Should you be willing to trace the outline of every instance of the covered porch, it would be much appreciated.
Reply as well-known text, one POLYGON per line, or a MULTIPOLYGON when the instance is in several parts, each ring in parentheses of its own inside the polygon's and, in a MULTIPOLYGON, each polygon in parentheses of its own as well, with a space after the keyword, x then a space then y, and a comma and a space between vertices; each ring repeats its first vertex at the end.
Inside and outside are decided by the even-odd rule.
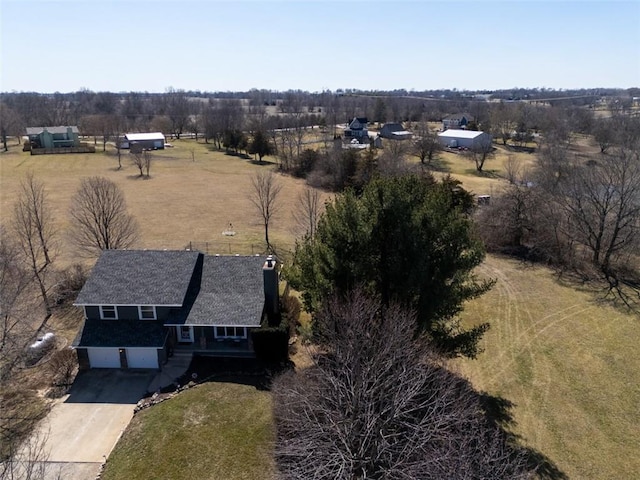
POLYGON ((173 340, 173 348, 175 353, 195 353, 207 355, 234 357, 255 357, 249 328, 242 327, 189 325, 169 326, 173 340))

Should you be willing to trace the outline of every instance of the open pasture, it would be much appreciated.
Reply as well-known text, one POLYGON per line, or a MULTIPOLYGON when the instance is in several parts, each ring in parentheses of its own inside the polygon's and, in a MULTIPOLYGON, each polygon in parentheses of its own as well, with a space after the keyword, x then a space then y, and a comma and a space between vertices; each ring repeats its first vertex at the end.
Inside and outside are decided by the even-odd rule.
MULTIPOLYGON (((245 158, 210 149, 210 145, 189 140, 173 141, 175 147, 151 152, 152 160, 149 179, 139 177, 137 168, 131 164, 129 154, 125 149, 122 155, 122 169, 118 169, 118 160, 113 147, 107 146, 107 153, 33 156, 16 146, 0 156, 0 217, 3 224, 11 217, 13 205, 22 180, 29 170, 45 184, 58 233, 59 243, 59 261, 66 262, 78 259, 72 247, 65 237, 69 224, 68 209, 73 195, 83 177, 102 176, 114 181, 123 191, 130 211, 140 225, 140 238, 135 247, 153 249, 182 249, 192 241, 214 253, 227 254, 231 253, 250 254, 264 251, 264 228, 254 206, 249 199, 251 191, 251 178, 258 170, 274 170, 271 157, 266 157, 263 165, 245 158), (221 233, 232 229, 236 235, 226 236, 221 233)), ((280 211, 270 224, 270 239, 276 247, 285 251, 292 249, 297 232, 292 217, 299 193, 306 187, 304 181, 281 175, 280 211)))

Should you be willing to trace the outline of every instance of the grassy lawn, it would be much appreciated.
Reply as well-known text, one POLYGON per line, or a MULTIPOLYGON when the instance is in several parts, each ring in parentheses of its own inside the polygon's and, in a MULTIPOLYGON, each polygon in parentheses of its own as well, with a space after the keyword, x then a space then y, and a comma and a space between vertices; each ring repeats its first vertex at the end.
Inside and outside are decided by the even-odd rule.
POLYGON ((184 392, 173 398, 137 414, 132 421, 109 458, 102 476, 103 480, 137 479, 208 480, 219 479, 266 480, 274 476, 272 453, 273 431, 270 394, 250 386, 227 383, 207 383, 184 392))
POLYGON ((501 145, 494 144, 496 149, 492 158, 487 159, 482 172, 477 171, 473 160, 463 154, 444 151, 439 153, 438 159, 434 160, 434 166, 437 171, 437 175, 449 174, 462 182, 466 189, 477 195, 490 195, 497 194, 507 183, 505 176, 505 165, 510 158, 517 160, 525 168, 529 168, 535 163, 535 155, 521 152, 511 152, 501 145))
POLYGON ((491 328, 483 340, 484 352, 475 360, 457 362, 457 367, 478 388, 513 402, 514 432, 520 436, 524 444, 541 452, 553 461, 569 478, 608 479, 633 478, 640 470, 640 358, 640 336, 639 319, 597 301, 593 292, 579 290, 573 285, 563 285, 547 268, 527 266, 515 260, 489 257, 481 269, 482 274, 498 280, 494 289, 481 298, 469 303, 464 313, 465 320, 469 323, 481 320, 491 322, 491 328))

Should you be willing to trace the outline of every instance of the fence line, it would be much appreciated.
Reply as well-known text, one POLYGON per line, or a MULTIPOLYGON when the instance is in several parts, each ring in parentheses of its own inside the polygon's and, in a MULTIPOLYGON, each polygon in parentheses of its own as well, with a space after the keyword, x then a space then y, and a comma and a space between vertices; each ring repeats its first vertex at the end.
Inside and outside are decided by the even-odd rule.
POLYGON ((252 244, 245 244, 229 242, 213 241, 191 241, 183 248, 186 250, 195 250, 207 254, 249 254, 249 251, 253 255, 266 253, 266 249, 264 245, 252 244))

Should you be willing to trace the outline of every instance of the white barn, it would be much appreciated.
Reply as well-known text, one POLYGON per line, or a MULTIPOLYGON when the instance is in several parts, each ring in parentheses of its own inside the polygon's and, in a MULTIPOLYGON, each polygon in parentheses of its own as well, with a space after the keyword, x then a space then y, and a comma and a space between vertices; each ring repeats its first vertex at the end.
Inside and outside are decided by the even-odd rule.
POLYGON ((128 133, 124 135, 124 139, 120 143, 120 148, 130 148, 132 144, 137 144, 141 145, 143 149, 164 149, 165 141, 165 136, 160 132, 153 132, 151 133, 128 133))
POLYGON ((484 132, 478 131, 462 130, 450 129, 437 134, 439 142, 445 147, 454 148, 462 147, 463 148, 472 148, 476 146, 484 144, 487 142, 491 142, 491 136, 484 132))

